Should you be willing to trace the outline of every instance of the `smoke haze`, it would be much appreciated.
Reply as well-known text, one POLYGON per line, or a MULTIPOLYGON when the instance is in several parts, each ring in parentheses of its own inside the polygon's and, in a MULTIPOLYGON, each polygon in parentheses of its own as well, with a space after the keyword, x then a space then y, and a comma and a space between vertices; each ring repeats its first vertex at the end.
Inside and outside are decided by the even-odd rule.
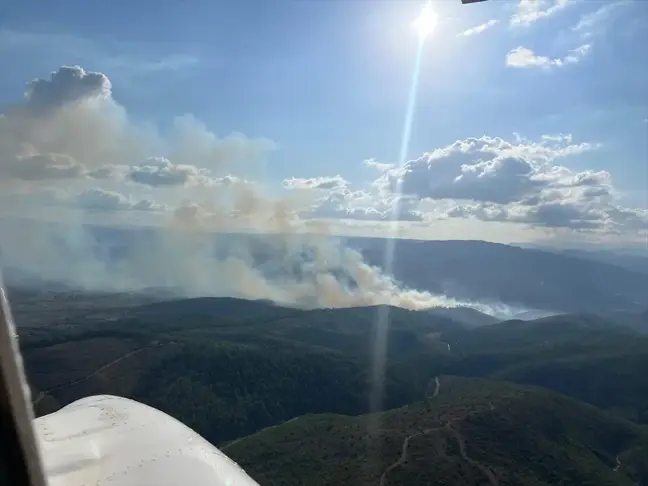
POLYGON ((247 174, 254 173, 276 144, 266 139, 251 139, 239 134, 220 139, 190 115, 175 119, 169 133, 164 134, 150 126, 131 122, 125 110, 112 99, 110 81, 102 73, 89 73, 78 67, 62 67, 48 78, 29 82, 24 99, 0 116, 0 192, 4 216, 21 219, 4 219, 1 238, 3 265, 38 277, 94 290, 133 291, 165 286, 187 296, 229 296, 271 300, 280 304, 303 307, 339 307, 386 304, 412 309, 456 305, 452 299, 402 287, 376 267, 367 264, 358 251, 343 246, 332 237, 326 224, 299 219, 302 203, 295 198, 276 199, 267 195, 260 183, 248 180, 247 174), (104 220, 115 226, 133 225, 138 214, 157 215, 158 227, 151 231, 100 230, 86 225, 104 220), (231 238, 231 232, 251 232, 273 235, 267 238, 255 236, 231 238))

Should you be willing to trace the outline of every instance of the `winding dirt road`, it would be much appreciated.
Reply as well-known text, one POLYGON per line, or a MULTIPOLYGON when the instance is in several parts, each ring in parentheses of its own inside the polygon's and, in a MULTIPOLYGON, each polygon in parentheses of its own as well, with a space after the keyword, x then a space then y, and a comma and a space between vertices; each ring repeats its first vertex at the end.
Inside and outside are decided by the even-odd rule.
MULTIPOLYGON (((384 486, 389 472, 403 464, 407 459, 407 452, 410 440, 416 437, 427 434, 434 431, 442 429, 444 426, 424 430, 408 436, 404 439, 401 450, 401 454, 399 458, 385 470, 381 476, 379 483, 379 486, 384 486)), ((432 395, 429 399, 433 399, 439 394, 440 388, 440 381, 438 376, 434 376, 435 389, 432 395)))
POLYGON ((425 430, 411 435, 405 438, 402 445, 402 449, 401 454, 398 460, 389 466, 382 474, 380 479, 379 486, 384 486, 387 479, 387 475, 394 469, 402 465, 407 459, 407 450, 409 445, 409 441, 414 438, 420 436, 425 435, 434 431, 438 431, 448 426, 442 426, 434 428, 425 430))
POLYGON ((447 427, 453 434, 458 443, 460 451, 462 458, 474 467, 480 470, 483 474, 487 476, 492 486, 499 486, 499 481, 495 474, 488 467, 477 461, 470 458, 467 454, 465 448, 465 440, 461 434, 450 424, 447 424, 447 427))
POLYGON ((38 403, 48 395, 56 391, 75 385, 82 383, 88 380, 116 364, 128 358, 145 350, 166 345, 162 343, 158 343, 148 346, 142 347, 127 353, 112 361, 100 367, 90 374, 82 378, 62 384, 44 391, 39 392, 39 394, 33 402, 33 406, 37 405, 38 403))
POLYGON ((438 376, 435 376, 434 380, 435 382, 435 389, 431 397, 428 398, 431 399, 435 398, 438 394, 440 390, 440 381, 438 376))
MULTIPOLYGON (((385 486, 388 474, 396 468, 404 464, 407 460, 408 450, 409 444, 411 439, 443 429, 450 431, 458 443, 461 457, 471 465, 481 471, 488 479, 492 486, 499 486, 499 481, 496 475, 490 469, 479 462, 472 459, 467 455, 465 445, 465 440, 461 434, 449 423, 442 426, 428 429, 409 435, 404 439, 401 450, 401 454, 395 462, 386 468, 380 478, 379 486, 385 486)), ((434 398, 439 394, 441 384, 437 375, 434 379, 435 383, 435 390, 430 399, 434 398)))

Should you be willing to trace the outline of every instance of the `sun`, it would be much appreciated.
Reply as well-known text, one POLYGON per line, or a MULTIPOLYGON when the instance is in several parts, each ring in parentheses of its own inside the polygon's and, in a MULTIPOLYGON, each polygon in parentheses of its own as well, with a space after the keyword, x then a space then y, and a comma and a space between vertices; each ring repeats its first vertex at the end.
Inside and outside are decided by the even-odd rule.
POLYGON ((413 23, 413 27, 418 34, 420 39, 423 40, 429 36, 434 30, 437 23, 438 17, 432 8, 430 2, 428 1, 417 18, 413 23))

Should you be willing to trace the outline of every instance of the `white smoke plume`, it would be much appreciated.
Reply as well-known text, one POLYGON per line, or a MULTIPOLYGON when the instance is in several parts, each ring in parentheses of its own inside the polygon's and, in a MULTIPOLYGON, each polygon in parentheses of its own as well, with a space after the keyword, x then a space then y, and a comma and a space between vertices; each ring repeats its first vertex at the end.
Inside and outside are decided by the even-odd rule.
POLYGON ((265 194, 262 185, 247 178, 276 146, 268 139, 251 139, 237 133, 221 139, 189 115, 175 119, 169 134, 130 120, 125 110, 112 99, 110 81, 102 73, 89 73, 79 67, 62 67, 49 77, 29 83, 24 99, 0 116, 0 194, 4 216, 0 236, 3 265, 42 278, 92 290, 135 291, 151 288, 169 288, 184 296, 228 296, 269 300, 285 305, 304 307, 339 307, 386 304, 412 309, 456 305, 451 299, 401 287, 393 279, 364 261, 360 253, 337 243, 324 223, 300 220, 301 205, 297 199, 276 199, 265 194), (167 214, 156 229, 133 228, 132 214, 137 211, 167 214), (145 195, 139 200, 116 193, 117 186, 145 195), (109 221, 111 229, 88 226, 99 221, 109 221), (164 213, 169 201, 175 201, 176 210, 164 213))

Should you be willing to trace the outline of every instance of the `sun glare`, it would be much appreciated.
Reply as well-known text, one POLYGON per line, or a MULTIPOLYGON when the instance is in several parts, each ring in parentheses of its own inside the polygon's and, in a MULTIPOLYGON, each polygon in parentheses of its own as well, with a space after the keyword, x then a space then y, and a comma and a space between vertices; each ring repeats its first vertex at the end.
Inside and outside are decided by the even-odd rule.
POLYGON ((417 19, 413 23, 413 27, 418 34, 420 39, 422 40, 428 37, 434 30, 436 26, 438 17, 432 8, 429 1, 423 8, 420 14, 417 19))

